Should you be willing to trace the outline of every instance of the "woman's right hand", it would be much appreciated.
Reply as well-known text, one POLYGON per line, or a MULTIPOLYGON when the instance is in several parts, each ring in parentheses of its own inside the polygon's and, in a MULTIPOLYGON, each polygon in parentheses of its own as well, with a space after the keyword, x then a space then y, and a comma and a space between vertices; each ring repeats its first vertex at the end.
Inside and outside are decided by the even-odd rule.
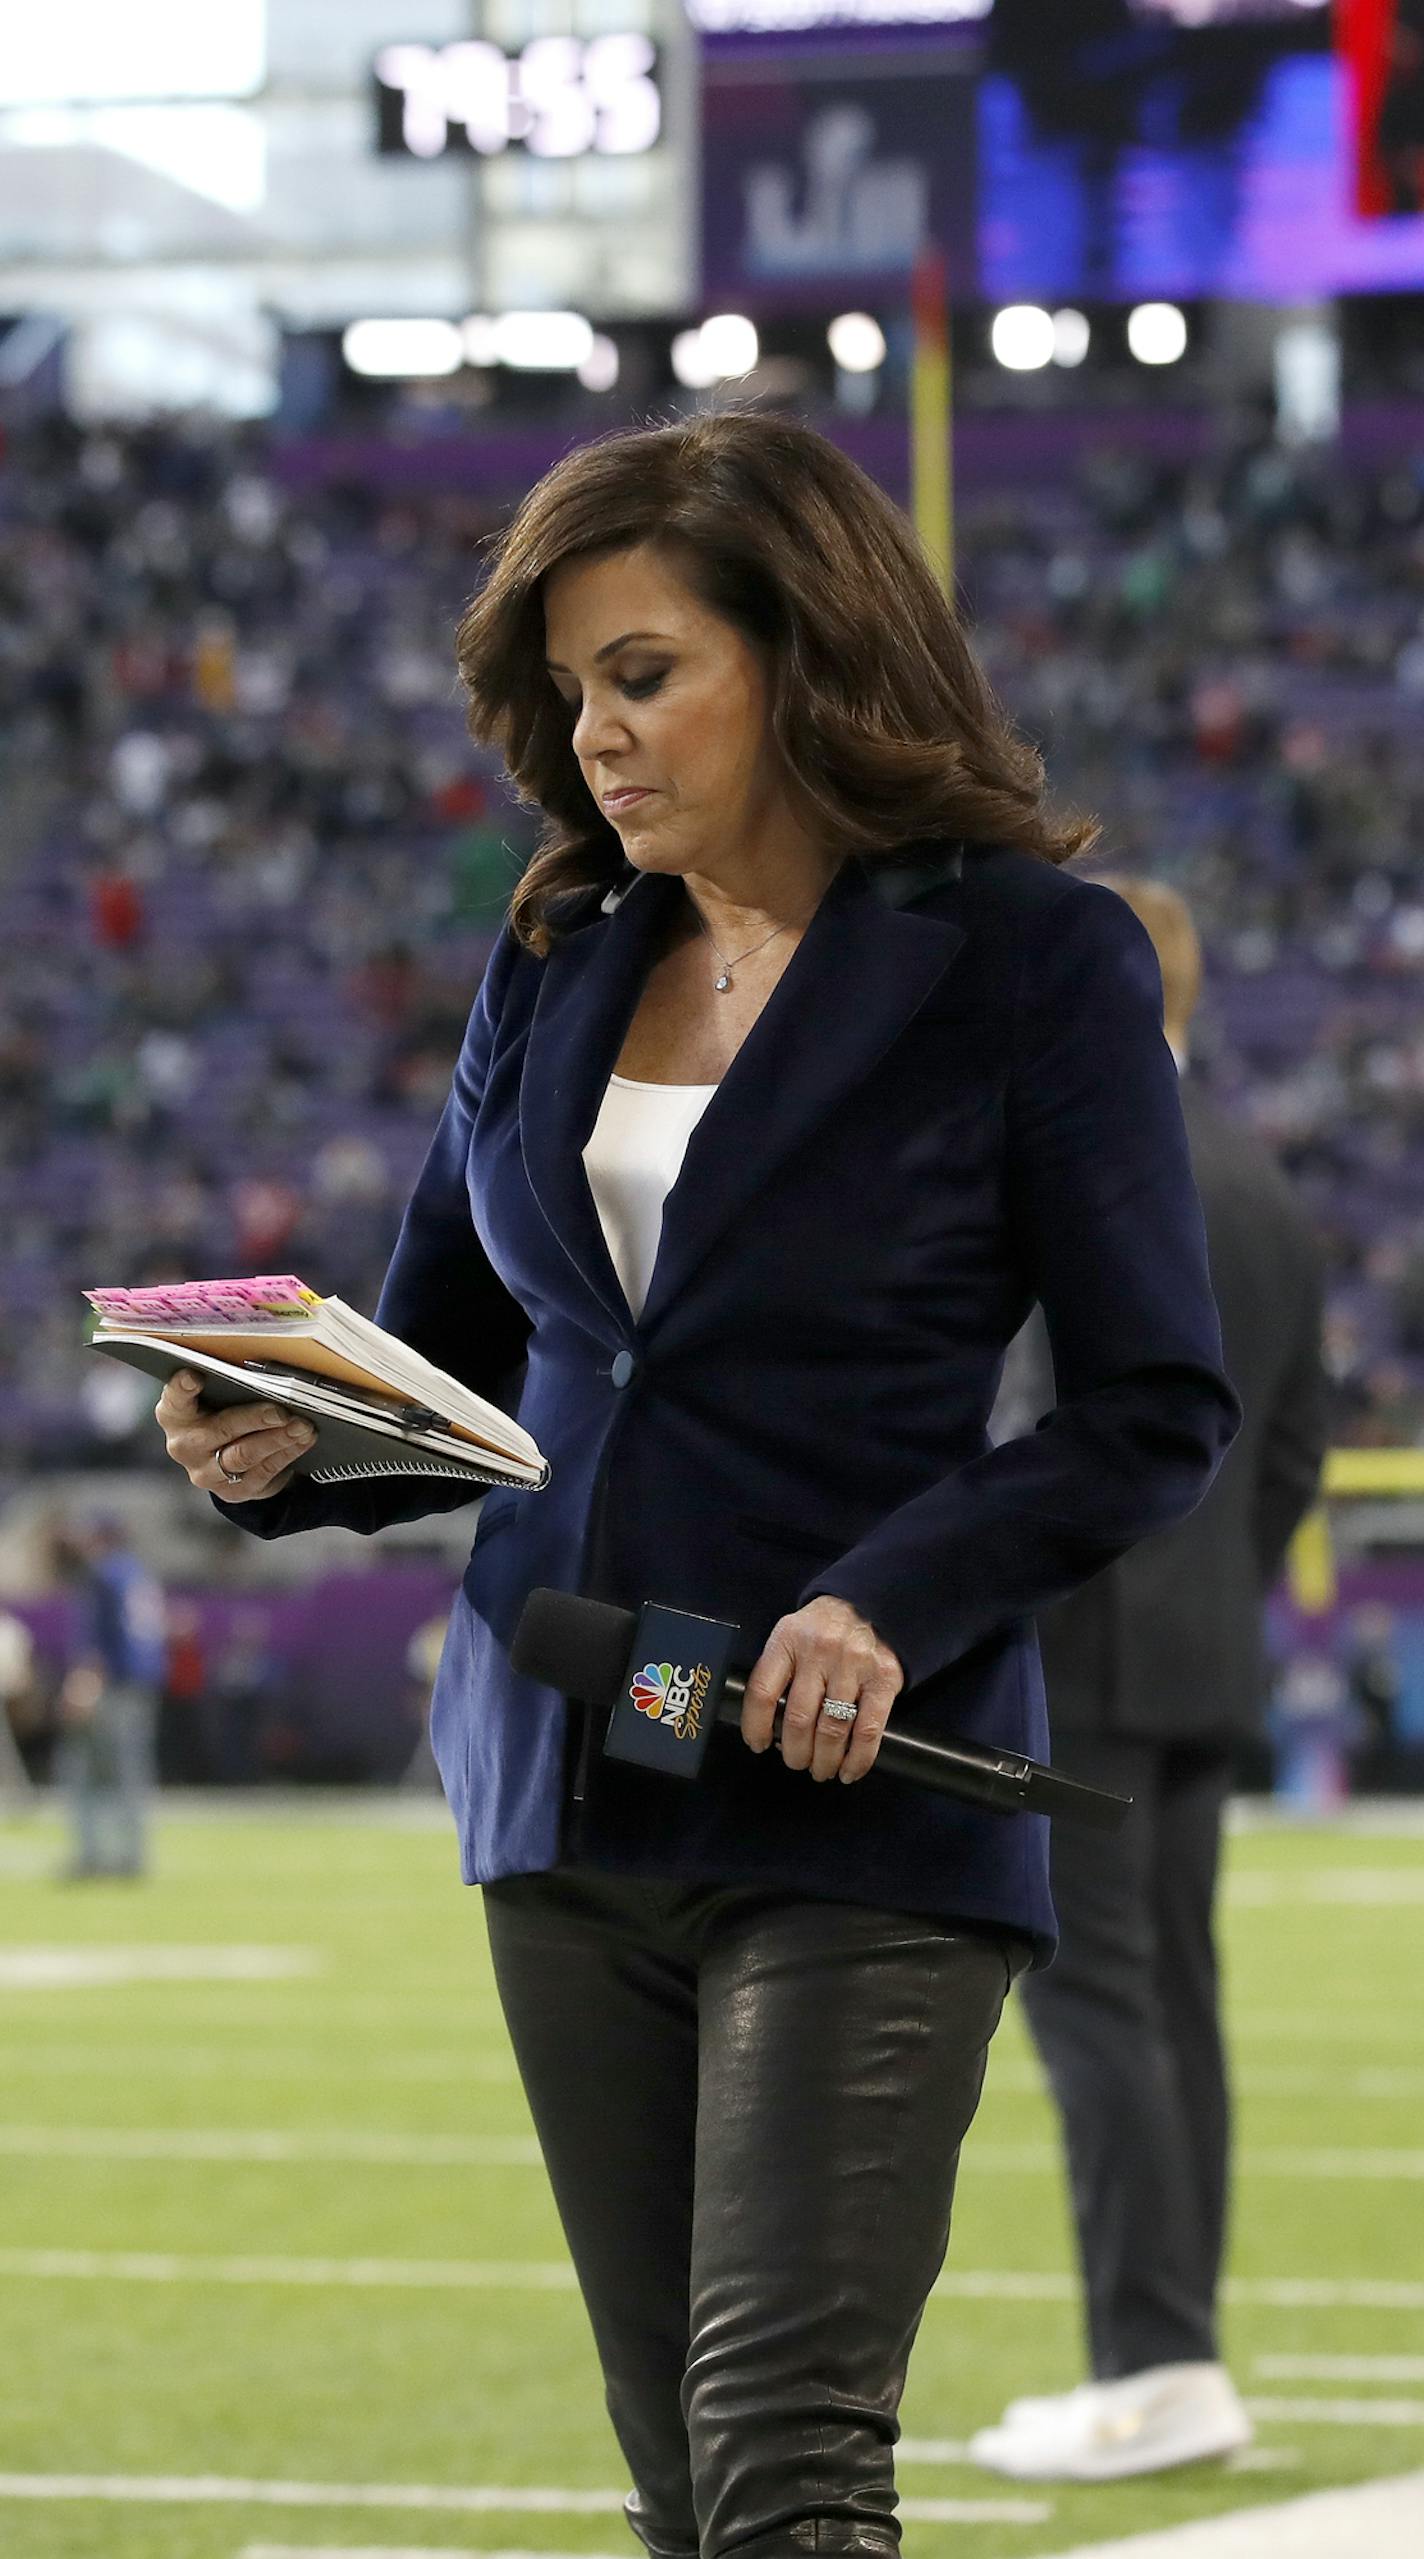
POLYGON ((227 1407, 217 1413, 201 1408, 201 1381, 190 1372, 178 1370, 167 1381, 154 1409, 170 1456, 186 1473, 190 1483, 230 1504, 266 1499, 284 1490, 291 1479, 294 1461, 317 1437, 312 1425, 272 1405, 259 1403, 227 1407))

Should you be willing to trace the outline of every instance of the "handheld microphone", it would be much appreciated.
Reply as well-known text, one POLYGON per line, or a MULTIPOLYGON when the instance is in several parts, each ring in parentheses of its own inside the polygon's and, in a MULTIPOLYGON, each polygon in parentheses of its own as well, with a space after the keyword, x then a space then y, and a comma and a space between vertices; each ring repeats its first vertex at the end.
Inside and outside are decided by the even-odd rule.
MULTIPOLYGON (((612 1708, 603 1754, 689 1778, 700 1773, 713 1723, 738 1724, 746 1682, 726 1666, 741 1633, 738 1626, 648 1604, 639 1612, 551 1588, 535 1588, 525 1602, 510 1650, 514 1670, 593 1708, 612 1708)), ((1029 1811, 1068 1818, 1101 1830, 1116 1829, 1129 1811, 1132 1799, 1087 1786, 1026 1757, 964 1740, 933 1739, 892 1725, 882 1735, 875 1766, 1002 1814, 1029 1811)), ((772 1737, 780 1739, 785 1698, 777 1705, 772 1737)))

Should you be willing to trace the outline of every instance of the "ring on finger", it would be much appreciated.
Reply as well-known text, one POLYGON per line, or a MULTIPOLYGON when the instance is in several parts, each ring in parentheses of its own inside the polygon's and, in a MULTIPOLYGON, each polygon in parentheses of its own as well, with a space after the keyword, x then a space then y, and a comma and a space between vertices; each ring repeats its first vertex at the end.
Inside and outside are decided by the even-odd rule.
POLYGON ((835 1724, 850 1724, 856 1719, 859 1710, 857 1701, 826 1697, 819 1711, 820 1718, 835 1724))
POLYGON ((244 1471, 233 1472, 224 1464, 223 1453, 220 1449, 217 1453, 217 1460, 220 1472, 224 1480, 230 1485, 240 1484, 244 1479, 244 1471))

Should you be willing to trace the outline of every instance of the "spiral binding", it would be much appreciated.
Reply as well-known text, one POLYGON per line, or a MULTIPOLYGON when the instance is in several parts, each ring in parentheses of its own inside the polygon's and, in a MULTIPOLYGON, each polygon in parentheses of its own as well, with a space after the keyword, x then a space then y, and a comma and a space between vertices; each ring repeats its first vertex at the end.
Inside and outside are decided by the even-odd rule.
POLYGON ((474 1473, 465 1467, 434 1459, 409 1454, 391 1462, 374 1459, 341 1465, 329 1464, 305 1469, 307 1480, 320 1485, 416 1474, 467 1483, 473 1492, 499 1488, 515 1490, 542 1490, 551 1478, 547 1463, 538 1477, 526 1478, 494 1473, 474 1473))
POLYGON ((370 1460, 352 1464, 312 1467, 309 1480, 321 1486, 353 1481, 416 1474, 469 1483, 472 1491, 480 1489, 486 1479, 469 1473, 460 1467, 408 1456, 397 1462, 370 1460))

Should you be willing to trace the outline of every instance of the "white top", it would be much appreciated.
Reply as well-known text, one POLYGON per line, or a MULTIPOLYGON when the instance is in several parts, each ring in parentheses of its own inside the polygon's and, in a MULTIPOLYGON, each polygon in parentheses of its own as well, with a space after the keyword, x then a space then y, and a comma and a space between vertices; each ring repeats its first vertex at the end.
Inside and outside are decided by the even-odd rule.
POLYGON ((665 1199, 680 1171, 688 1142, 717 1084, 677 1085, 641 1082, 612 1074, 583 1161, 614 1267, 635 1318, 642 1312, 660 1240, 665 1199))

